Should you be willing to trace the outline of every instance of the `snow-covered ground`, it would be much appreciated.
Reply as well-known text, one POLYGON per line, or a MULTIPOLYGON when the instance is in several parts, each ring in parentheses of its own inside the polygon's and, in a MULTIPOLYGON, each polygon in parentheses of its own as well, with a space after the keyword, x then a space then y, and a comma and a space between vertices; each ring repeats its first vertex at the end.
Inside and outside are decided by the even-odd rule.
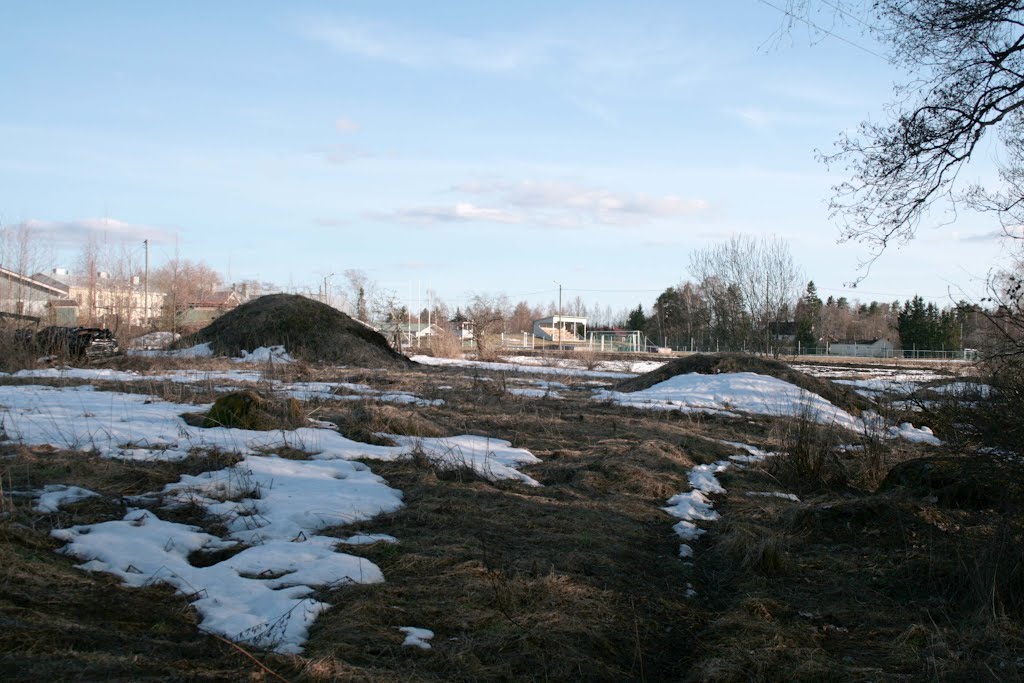
MULTIPOLYGON (((383 581, 383 575, 373 562, 338 551, 336 546, 395 541, 385 535, 359 534, 343 541, 316 533, 326 528, 368 519, 400 508, 403 496, 356 459, 393 460, 419 453, 440 468, 467 468, 490 480, 511 479, 535 487, 539 483, 516 468, 540 461, 530 453, 499 439, 465 435, 446 438, 391 437, 397 446, 378 446, 352 441, 330 428, 307 428, 266 432, 224 428, 201 429, 184 423, 181 413, 205 411, 210 405, 182 405, 139 394, 97 391, 90 385, 62 387, 0 386, 0 422, 7 437, 25 444, 93 451, 105 457, 144 460, 181 460, 194 450, 218 449, 244 456, 240 462, 222 470, 184 477, 162 490, 133 498, 131 503, 156 509, 132 509, 120 520, 55 530, 52 535, 66 543, 61 551, 82 560, 81 569, 113 573, 131 587, 167 582, 192 601, 202 618, 202 629, 236 640, 285 653, 300 652, 313 620, 329 606, 308 596, 318 587, 383 581), (194 505, 227 527, 227 536, 221 539, 197 528, 160 519, 161 508, 194 505), (230 558, 207 567, 194 567, 189 554, 234 547, 242 549, 230 558), (283 446, 308 452, 309 460, 285 459, 266 453, 283 446)), ((35 493, 37 510, 47 512, 97 493, 74 487, 51 486, 35 493)))
POLYGON ((940 373, 930 370, 908 368, 860 366, 856 367, 822 365, 796 362, 791 364, 793 368, 812 376, 829 379, 867 380, 872 379, 882 379, 897 382, 912 382, 920 384, 950 377, 949 373, 940 373))
MULTIPOLYGON (((430 356, 416 355, 410 359, 423 365, 452 367, 475 368, 483 370, 530 374, 557 375, 569 377, 611 379, 626 379, 640 373, 629 367, 629 371, 615 370, 588 370, 580 363, 572 363, 559 359, 559 365, 542 365, 543 359, 520 357, 514 357, 505 362, 493 362, 459 359, 438 358, 430 356)), ((608 367, 619 368, 621 364, 611 363, 608 367)), ((660 367, 661 363, 654 367, 660 367)))
POLYGON ((290 383, 267 377, 263 370, 178 370, 160 373, 144 374, 137 372, 95 368, 64 367, 17 371, 11 376, 21 379, 63 379, 83 381, 148 382, 169 382, 211 385, 214 390, 227 392, 235 390, 240 383, 259 384, 263 390, 268 390, 280 396, 289 396, 304 400, 341 401, 371 399, 382 402, 409 403, 420 405, 439 405, 443 403, 441 399, 427 400, 409 392, 377 390, 364 384, 343 382, 294 382, 290 383))
MULTIPOLYGON (((134 508, 119 520, 55 530, 53 535, 65 543, 61 551, 80 560, 83 569, 113 573, 130 587, 166 582, 190 599, 202 617, 202 629, 236 640, 286 653, 300 652, 316 615, 330 607, 310 596, 319 587, 384 581, 378 566, 343 551, 346 546, 401 541, 384 534, 362 532, 341 540, 320 534, 327 528, 362 521, 399 509, 404 503, 401 492, 388 486, 365 462, 424 456, 440 469, 468 469, 489 480, 508 480, 532 487, 540 484, 518 468, 540 462, 532 453, 499 439, 466 435, 443 438, 416 438, 387 434, 395 446, 377 446, 349 440, 329 425, 267 432, 225 428, 202 429, 184 423, 181 413, 207 411, 210 405, 183 405, 140 394, 100 391, 87 384, 76 386, 0 386, 0 434, 25 444, 95 452, 103 457, 136 460, 182 460, 194 451, 215 450, 237 454, 241 461, 221 470, 185 476, 161 490, 129 499, 134 508), (160 518, 166 509, 192 505, 227 528, 224 537, 160 518), (232 556, 205 568, 188 561, 192 553, 236 549, 232 556), (308 460, 287 459, 271 454, 284 448, 306 452, 308 460)), ((855 417, 820 397, 778 379, 749 373, 681 375, 639 393, 595 391, 594 398, 636 407, 732 414, 812 415, 819 421, 858 431, 883 428, 889 435, 937 443, 926 427, 882 425, 876 416, 855 417)), ((88 368, 55 368, 15 373, 14 377, 97 381, 202 383, 224 391, 252 382, 283 396, 322 401, 368 398, 420 405, 440 404, 406 392, 381 391, 360 383, 281 382, 254 368, 213 371, 183 370, 151 374, 88 368)), ((605 363, 590 371, 576 360, 558 360, 556 366, 538 365, 543 359, 514 357, 502 364, 417 357, 417 363, 507 371, 512 393, 525 397, 556 397, 570 386, 538 375, 605 383, 660 367, 664 362, 605 363)), ((716 475, 769 455, 750 446, 733 443, 738 452, 725 460, 693 468, 689 474, 691 490, 670 497, 664 509, 678 520, 674 527, 681 540, 680 557, 692 557, 692 542, 705 531, 698 525, 718 519, 711 496, 724 491, 716 475)), ((48 512, 98 494, 76 487, 52 485, 33 492, 37 511, 48 512)), ((291 361, 285 348, 255 350, 243 360, 263 364, 291 361)), ((430 630, 403 626, 407 646, 429 649, 430 630)), ((928 382, 919 372, 910 378, 892 374, 867 381, 928 382)), ((181 357, 203 356, 209 347, 174 352, 181 357)), ((751 494, 793 499, 784 492, 765 491, 751 494)))
POLYGON ((885 424, 878 415, 867 412, 860 417, 856 417, 816 394, 774 377, 747 372, 710 375, 693 373, 675 376, 644 390, 629 393, 606 390, 596 390, 593 398, 639 408, 720 414, 748 413, 786 417, 806 416, 822 424, 833 425, 859 433, 878 432, 911 440, 936 445, 940 443, 927 427, 917 428, 907 422, 897 426, 885 424))

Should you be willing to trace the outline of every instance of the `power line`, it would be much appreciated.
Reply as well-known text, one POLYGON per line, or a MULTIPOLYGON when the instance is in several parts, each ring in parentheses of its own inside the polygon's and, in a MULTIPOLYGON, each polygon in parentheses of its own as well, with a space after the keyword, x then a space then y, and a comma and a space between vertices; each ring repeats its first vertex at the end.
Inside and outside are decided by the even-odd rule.
POLYGON ((758 2, 772 8, 788 17, 804 23, 813 28, 823 33, 839 40, 855 48, 880 59, 890 64, 893 64, 892 60, 885 56, 866 47, 854 42, 819 25, 806 18, 793 13, 772 3, 767 0, 758 0, 758 2))

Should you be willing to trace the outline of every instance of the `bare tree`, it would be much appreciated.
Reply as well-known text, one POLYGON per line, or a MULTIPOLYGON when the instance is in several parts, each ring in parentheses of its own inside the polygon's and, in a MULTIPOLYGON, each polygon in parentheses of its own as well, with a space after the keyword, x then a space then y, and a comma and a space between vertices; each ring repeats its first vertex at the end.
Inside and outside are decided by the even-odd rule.
POLYGON ((164 323, 172 329, 176 327, 177 314, 191 304, 200 302, 224 286, 223 280, 220 274, 204 262, 180 258, 176 250, 174 257, 150 274, 151 284, 159 291, 163 291, 167 296, 167 319, 164 323))
POLYGON ((352 307, 351 314, 360 321, 369 322, 371 311, 371 302, 375 302, 379 298, 376 284, 371 280, 365 271, 357 269, 346 269, 343 274, 347 284, 346 297, 352 307))
POLYGON ((533 327, 533 322, 543 317, 541 308, 532 306, 525 300, 517 303, 511 313, 508 322, 508 329, 512 332, 528 332, 532 333, 533 327))
POLYGON ((500 336, 510 315, 510 305, 508 299, 503 295, 491 295, 484 293, 471 295, 469 303, 463 312, 468 322, 472 325, 474 341, 476 345, 479 358, 484 359, 493 358, 500 347, 500 336))
POLYGON ((408 321, 408 308, 402 304, 399 295, 393 290, 378 290, 372 304, 372 315, 379 323, 382 331, 399 353, 403 353, 404 324, 408 321))
POLYGON ((97 291, 99 272, 101 268, 101 249, 99 241, 93 232, 87 238, 78 257, 76 283, 85 289, 85 296, 79 303, 81 310, 80 317, 84 318, 87 325, 96 325, 98 319, 97 300, 98 296, 97 291))
POLYGON ((907 83, 898 86, 882 122, 862 122, 855 132, 842 134, 834 154, 822 155, 823 162, 850 170, 851 178, 833 189, 832 214, 841 220, 843 238, 869 244, 871 255, 864 265, 869 266, 891 242, 912 240, 923 220, 953 222, 959 204, 999 215, 1009 235, 1021 237, 1013 228, 1024 222, 1024 2, 1017 0, 880 0, 870 3, 859 0, 789 0, 787 18, 789 29, 798 23, 814 26, 814 15, 829 11, 840 20, 851 18, 888 48, 887 59, 910 74, 907 83), (998 160, 999 182, 966 186, 958 182, 961 171, 977 153, 983 140, 992 140, 1000 150, 985 155, 998 160), (948 208, 946 219, 932 219, 933 209, 948 208))
POLYGON ((786 320, 794 311, 803 278, 793 259, 785 242, 774 238, 755 239, 747 236, 739 235, 728 240, 695 252, 691 256, 690 272, 698 279, 701 289, 715 300, 714 309, 728 302, 738 303, 751 328, 751 338, 755 347, 766 350, 771 346, 769 324, 786 320))

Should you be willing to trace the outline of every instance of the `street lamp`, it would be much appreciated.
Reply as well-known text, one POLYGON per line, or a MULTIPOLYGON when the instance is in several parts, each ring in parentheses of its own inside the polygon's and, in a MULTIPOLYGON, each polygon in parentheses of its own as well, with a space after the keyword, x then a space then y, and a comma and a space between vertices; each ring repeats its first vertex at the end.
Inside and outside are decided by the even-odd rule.
POLYGON ((332 273, 324 277, 324 303, 330 305, 329 289, 328 288, 329 284, 328 283, 330 277, 333 277, 334 273, 332 273))

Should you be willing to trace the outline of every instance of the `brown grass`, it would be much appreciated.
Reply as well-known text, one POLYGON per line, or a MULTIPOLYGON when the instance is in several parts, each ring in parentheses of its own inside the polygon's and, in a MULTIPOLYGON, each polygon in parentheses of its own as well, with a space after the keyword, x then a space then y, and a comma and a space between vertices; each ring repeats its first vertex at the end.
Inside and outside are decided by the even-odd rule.
MULTIPOLYGON (((446 471, 416 458, 366 464, 406 495, 403 510, 327 533, 346 538, 355 531, 392 533, 400 543, 344 548, 381 566, 385 584, 324 589, 317 595, 335 606, 317 620, 303 656, 248 655, 196 631, 196 617, 183 600, 164 589, 126 590, 104 575, 85 574, 55 551, 49 528, 121 517, 120 494, 158 490, 179 476, 229 466, 233 456, 198 452, 182 463, 120 463, 82 454, 7 446, 0 460, 0 662, 16 681, 76 677, 89 680, 271 680, 263 665, 290 680, 442 681, 499 680, 1019 680, 1024 637, 1021 627, 1021 516, 1016 497, 997 494, 1000 482, 1024 480, 1012 467, 879 441, 865 451, 838 453, 833 436, 792 419, 707 417, 644 411, 591 401, 585 386, 562 391, 563 400, 527 399, 506 394, 507 376, 461 369, 353 370, 311 366, 301 369, 307 378, 364 383, 446 401, 432 406, 386 405, 369 400, 324 402, 315 409, 349 436, 369 440, 381 432, 421 436, 480 434, 509 440, 544 459, 525 471, 544 485, 538 489, 446 471), (834 453, 842 479, 811 463, 781 475, 774 463, 731 470, 719 477, 730 493, 714 498, 721 517, 696 544, 693 564, 679 561, 672 519, 659 509, 669 496, 688 489, 688 470, 737 452, 720 439, 799 451, 808 459, 834 453), (48 483, 76 483, 105 494, 52 515, 40 515, 9 493, 48 483), (401 626, 430 627, 436 634, 429 653, 402 647, 401 626), (747 491, 799 491, 803 502, 746 496, 747 491), (992 471, 992 480, 967 483, 980 471, 992 471), (691 582, 699 596, 684 597, 691 582)), ((216 529, 198 508, 160 514, 216 529)), ((195 563, 212 563, 224 557, 196 557, 195 563)))

